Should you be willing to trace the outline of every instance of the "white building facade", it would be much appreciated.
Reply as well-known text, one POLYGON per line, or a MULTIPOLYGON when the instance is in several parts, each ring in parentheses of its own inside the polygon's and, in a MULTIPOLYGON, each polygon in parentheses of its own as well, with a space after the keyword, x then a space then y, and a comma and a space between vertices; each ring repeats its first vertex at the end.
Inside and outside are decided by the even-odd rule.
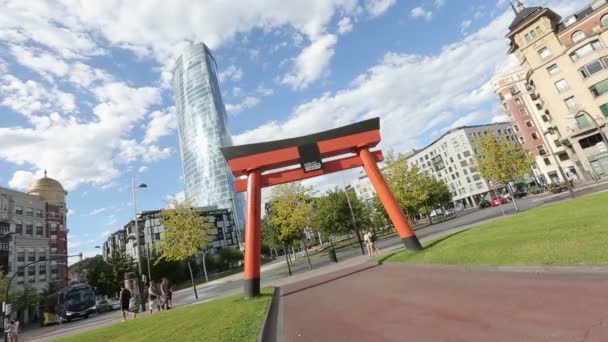
POLYGON ((518 140, 513 133, 510 123, 498 123, 489 125, 467 126, 452 129, 424 148, 417 151, 407 159, 410 166, 417 166, 421 172, 428 172, 437 179, 446 182, 453 196, 454 205, 460 204, 466 207, 477 206, 491 189, 489 182, 479 174, 476 165, 476 156, 478 152, 474 145, 475 137, 492 132, 498 136, 503 136, 512 141, 518 140))

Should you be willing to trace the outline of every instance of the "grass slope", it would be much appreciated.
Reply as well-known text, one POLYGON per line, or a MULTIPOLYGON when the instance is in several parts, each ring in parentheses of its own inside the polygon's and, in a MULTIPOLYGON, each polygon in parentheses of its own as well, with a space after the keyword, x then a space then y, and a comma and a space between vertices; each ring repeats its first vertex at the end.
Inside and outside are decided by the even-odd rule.
POLYGON ((246 300, 240 295, 230 297, 201 304, 197 304, 123 322, 99 329, 57 340, 58 341, 85 341, 89 342, 102 341, 126 341, 130 342, 143 341, 149 342, 156 341, 255 341, 272 294, 272 289, 262 289, 263 295, 256 299, 246 300))
POLYGON ((398 252, 376 259, 381 261, 394 262, 448 264, 495 265, 601 265, 608 264, 608 192, 562 202, 553 205, 535 209, 499 220, 428 243, 424 251, 416 254, 405 251, 398 252))

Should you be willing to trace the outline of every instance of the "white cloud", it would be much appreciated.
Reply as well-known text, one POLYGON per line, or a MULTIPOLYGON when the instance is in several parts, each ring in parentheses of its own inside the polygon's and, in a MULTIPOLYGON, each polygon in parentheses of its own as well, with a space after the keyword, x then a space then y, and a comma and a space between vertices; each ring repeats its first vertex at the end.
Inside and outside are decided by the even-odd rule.
POLYGON ((365 7, 369 14, 373 17, 379 16, 385 13, 390 7, 396 3, 396 0, 365 0, 365 7))
POLYGON ((260 101, 260 99, 256 97, 252 96, 247 96, 243 101, 237 104, 226 104, 226 111, 230 114, 235 115, 243 111, 244 110, 255 107, 260 101))
POLYGON ((173 106, 160 111, 155 111, 150 114, 148 118, 149 119, 146 130, 145 135, 143 142, 145 144, 149 144, 157 142, 159 138, 169 135, 173 133, 177 127, 177 122, 176 118, 175 107, 173 106))
POLYGON ((142 173, 148 170, 148 167, 146 166, 141 166, 138 170, 139 173, 142 173))
POLYGON ((96 215, 104 212, 108 210, 107 208, 103 207, 102 208, 98 208, 93 210, 88 214, 90 215, 96 215))
POLYGON ((185 199, 185 192, 182 191, 175 194, 168 195, 166 199, 167 203, 169 204, 175 200, 179 202, 183 202, 185 199))
POLYGON ((78 212, 74 209, 68 209, 67 216, 71 216, 76 214, 78 212))
POLYGON ((265 86, 262 82, 261 85, 260 83, 256 89, 256 91, 257 93, 263 96, 269 96, 274 94, 274 93, 273 89, 265 87, 265 86))
POLYGON ((106 230, 102 232, 101 235, 102 238, 106 238, 107 237, 111 234, 112 234, 112 231, 110 230, 106 230))
POLYGON ((282 122, 272 121, 234 137, 236 144, 252 143, 266 140, 270 137, 277 139, 308 134, 332 128, 370 117, 380 117, 384 148, 405 151, 417 146, 420 138, 432 128, 444 129, 455 119, 462 124, 489 119, 483 112, 461 115, 456 113, 471 113, 495 98, 489 81, 495 71, 507 62, 505 34, 512 17, 509 12, 492 21, 488 26, 455 43, 444 46, 437 55, 418 55, 403 53, 387 53, 381 61, 356 78, 348 88, 332 93, 328 93, 297 106, 288 119, 282 122), (445 113, 445 121, 432 121, 439 113, 445 113))
POLYGON ((432 19, 432 14, 433 14, 431 10, 427 10, 422 7, 416 7, 411 10, 410 15, 415 18, 423 18, 428 21, 432 19))
POLYGON ((434 0, 434 6, 437 8, 439 8, 443 6, 444 4, 445 6, 445 0, 434 0))
POLYGON ((342 34, 352 31, 353 27, 353 25, 352 21, 350 17, 343 17, 338 23, 338 31, 341 35, 342 34))
POLYGON ((6 106, 17 112, 25 115, 31 117, 34 113, 58 111, 68 113, 70 113, 76 110, 75 98, 72 94, 66 93, 55 88, 51 87, 45 87, 39 83, 32 80, 23 81, 12 75, 7 74, 0 77, 0 105, 6 106))
POLYGON ((221 72, 219 74, 220 81, 223 82, 228 81, 226 80, 239 81, 242 77, 242 73, 243 75, 242 69, 234 65, 230 65, 230 66, 221 72))
POLYGON ((461 33, 465 34, 470 26, 471 26, 472 22, 471 20, 464 20, 461 24, 461 33))
POLYGON ((284 76, 281 82, 290 86, 294 89, 303 89, 307 87, 313 82, 320 78, 328 67, 331 59, 334 53, 334 48, 338 38, 332 34, 327 34, 310 43, 308 47, 304 48, 298 57, 293 60, 293 68, 291 72, 284 76))

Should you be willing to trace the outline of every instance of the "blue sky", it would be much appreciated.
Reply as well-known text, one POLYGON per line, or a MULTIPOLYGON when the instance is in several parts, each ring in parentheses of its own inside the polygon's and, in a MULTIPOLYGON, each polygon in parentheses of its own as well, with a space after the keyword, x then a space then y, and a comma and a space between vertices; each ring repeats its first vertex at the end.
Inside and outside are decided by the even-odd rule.
MULTIPOLYGON (((166 207, 168 197, 183 191, 171 85, 172 63, 186 45, 203 40, 213 50, 221 74, 223 94, 234 139, 239 144, 311 133, 375 116, 381 117, 383 148, 404 151, 426 144, 451 127, 503 120, 488 80, 496 73, 514 64, 507 54, 506 28, 513 17, 507 1, 412 0, 323 0, 289 1, 276 0, 207 2, 175 1, 22 1, 4 0, 0 18, 0 186, 24 189, 47 168, 50 177, 60 180, 68 190, 69 251, 93 255, 109 233, 118 229, 132 217, 130 176, 149 185, 138 193, 139 210, 166 207)), ((349 181, 356 172, 316 179, 309 183, 321 189, 349 181)), ((575 9, 565 0, 545 0, 529 5, 548 4, 564 15, 575 9)))

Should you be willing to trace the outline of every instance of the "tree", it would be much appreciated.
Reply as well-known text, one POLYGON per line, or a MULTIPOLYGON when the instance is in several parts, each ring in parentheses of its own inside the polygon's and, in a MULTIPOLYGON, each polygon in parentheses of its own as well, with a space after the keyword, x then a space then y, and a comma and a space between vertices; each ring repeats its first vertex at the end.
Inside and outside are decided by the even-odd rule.
POLYGON ((190 203, 186 201, 181 202, 175 199, 171 200, 171 209, 166 209, 161 211, 161 220, 165 228, 162 239, 161 252, 160 256, 155 263, 159 263, 161 260, 172 261, 187 261, 195 297, 198 298, 190 261, 193 256, 201 251, 207 244, 209 239, 207 231, 211 227, 200 214, 198 210, 190 205, 190 203))
POLYGON ((12 306, 11 310, 19 313, 19 312, 23 313, 26 309, 33 306, 37 307, 40 300, 40 296, 36 288, 28 284, 26 284, 23 289, 17 292, 10 296, 10 302, 12 306))
POLYGON ((452 198, 452 194, 446 184, 442 181, 436 179, 430 174, 421 172, 418 167, 409 165, 405 156, 401 154, 395 156, 389 152, 386 161, 386 166, 384 170, 385 176, 390 187, 399 203, 409 216, 421 214, 425 214, 429 216, 429 221, 432 223, 430 216, 431 211, 438 206, 444 206, 451 202, 452 198))
POLYGON ((370 205, 371 219, 374 224, 383 228, 391 223, 390 219, 386 210, 384 206, 376 194, 371 201, 370 205))
MULTIPOLYGON (((485 134, 477 138, 475 142, 479 153, 476 157, 479 172, 484 178, 493 180, 496 183, 501 183, 507 185, 508 191, 513 194, 508 184, 529 173, 530 165, 535 160, 528 150, 527 152, 518 142, 508 140, 504 137, 498 137, 494 132, 486 135, 485 134)), ((514 207, 518 210, 516 202, 512 195, 514 207)))
MULTIPOLYGON (((288 244, 292 243, 296 240, 302 241, 304 234, 304 228, 310 224, 310 217, 312 213, 313 202, 308 194, 311 189, 303 186, 300 182, 293 182, 288 184, 278 185, 273 189, 270 201, 270 222, 280 228, 278 236, 280 240, 288 244)), ((308 257, 308 252, 306 247, 305 249, 310 270, 312 266, 308 257)))
POLYGON ((108 260, 100 272, 97 281, 97 286, 100 293, 110 296, 114 296, 117 294, 120 284, 124 282, 124 273, 135 272, 135 267, 133 259, 128 255, 121 251, 117 251, 108 260))
POLYGON ((367 225, 371 222, 365 207, 361 201, 350 191, 345 192, 336 188, 327 192, 325 196, 319 198, 315 204, 314 219, 315 225, 325 236, 334 235, 340 235, 347 234, 355 230, 355 227, 346 196, 348 194, 357 225, 367 225))

